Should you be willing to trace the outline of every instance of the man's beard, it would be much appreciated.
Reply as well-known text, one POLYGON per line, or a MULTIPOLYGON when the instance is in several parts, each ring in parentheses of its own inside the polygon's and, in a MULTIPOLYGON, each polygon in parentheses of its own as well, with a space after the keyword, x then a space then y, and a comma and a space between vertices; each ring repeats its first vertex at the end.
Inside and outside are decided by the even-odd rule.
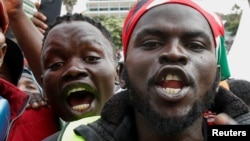
MULTIPOLYGON (((158 133, 163 135, 176 135, 190 126, 199 118, 202 116, 204 111, 211 108, 211 107, 214 102, 215 95, 217 91, 218 86, 220 79, 220 71, 218 68, 215 80, 211 89, 211 90, 207 91, 204 97, 203 102, 196 100, 193 105, 192 109, 184 116, 180 117, 174 117, 170 115, 166 117, 161 116, 159 113, 155 112, 153 108, 151 107, 149 102, 150 100, 150 96, 145 96, 148 98, 144 99, 136 92, 136 90, 131 83, 126 68, 123 75, 123 76, 126 82, 128 93, 130 100, 131 103, 139 113, 140 113, 146 118, 153 129, 154 130, 158 133)), ((194 87, 194 83, 192 83, 193 85, 194 87)))

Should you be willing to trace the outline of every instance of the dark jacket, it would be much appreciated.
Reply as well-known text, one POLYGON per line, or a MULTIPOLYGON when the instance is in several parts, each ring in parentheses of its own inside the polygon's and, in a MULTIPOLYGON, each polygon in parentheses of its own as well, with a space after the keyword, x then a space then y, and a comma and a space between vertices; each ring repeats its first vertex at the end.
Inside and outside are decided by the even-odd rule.
MULTIPOLYGON (((123 91, 114 95, 105 105, 101 114, 101 118, 95 122, 91 123, 86 126, 84 123, 73 130, 75 133, 84 137, 86 141, 136 141, 136 135, 135 126, 133 118, 133 108, 130 104, 126 91, 123 91)), ((250 114, 248 109, 245 103, 237 97, 230 92, 223 88, 220 88, 218 93, 216 94, 214 107, 210 110, 214 112, 219 113, 223 112, 229 115, 235 119, 240 124, 250 124, 250 114)), ((54 140, 57 138, 58 134, 53 137, 48 138, 46 141, 54 140)), ((202 127, 208 126, 206 120, 202 127)), ((204 140, 207 140, 204 134, 204 140)), ((207 129, 203 129, 204 132, 207 129)), ((62 131, 60 134, 64 134, 62 131)), ((202 133, 206 134, 205 132, 202 133)))
POLYGON ((29 99, 28 95, 24 93, 15 86, 8 82, 3 79, 0 78, 0 96, 8 100, 10 107, 11 116, 10 117, 10 125, 7 138, 6 140, 9 141, 39 141, 58 131, 59 131, 59 127, 57 123, 58 119, 54 114, 54 112, 50 109, 52 108, 46 107, 41 108, 38 110, 30 109, 26 110, 26 106, 29 99))

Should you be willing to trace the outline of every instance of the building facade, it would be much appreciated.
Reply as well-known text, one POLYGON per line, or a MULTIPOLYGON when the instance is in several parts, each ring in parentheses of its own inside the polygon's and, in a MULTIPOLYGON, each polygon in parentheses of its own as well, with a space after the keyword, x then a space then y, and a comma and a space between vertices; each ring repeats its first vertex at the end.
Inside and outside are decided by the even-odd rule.
POLYGON ((99 16, 103 15, 108 16, 120 17, 125 17, 130 9, 133 5, 134 3, 138 1, 139 0, 86 0, 86 11, 84 11, 84 15, 85 14, 89 16, 99 16))
MULTIPOLYGON (((137 0, 78 0, 77 3, 78 4, 74 6, 75 10, 78 12, 80 11, 86 15, 91 16, 102 16, 100 15, 119 17, 125 17, 129 10, 135 2, 139 1, 137 0), (82 9, 80 9, 78 8, 82 7, 82 9), (78 5, 80 4, 81 6, 78 5)), ((28 17, 32 17, 32 15, 36 9, 34 4, 34 0, 24 0, 23 2, 23 6, 24 10, 28 17)), ((64 9, 64 5, 62 5, 62 9, 63 9, 64 9)), ((60 13, 66 13, 62 10, 62 12, 60 13)))

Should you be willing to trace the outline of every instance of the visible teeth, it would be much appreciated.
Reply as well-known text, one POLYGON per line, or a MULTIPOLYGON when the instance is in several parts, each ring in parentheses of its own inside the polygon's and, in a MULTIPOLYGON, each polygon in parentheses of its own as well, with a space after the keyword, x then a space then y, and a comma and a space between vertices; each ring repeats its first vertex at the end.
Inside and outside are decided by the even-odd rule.
POLYGON ((181 79, 176 75, 172 74, 168 74, 165 78, 165 80, 169 81, 170 80, 175 80, 179 81, 181 79))
POLYGON ((78 111, 82 111, 86 110, 89 106, 89 104, 80 104, 82 105, 78 105, 71 107, 75 110, 78 111))
POLYGON ((86 89, 82 87, 78 87, 80 88, 75 88, 70 90, 68 93, 68 96, 71 92, 72 93, 79 91, 84 91, 86 89))
POLYGON ((164 91, 169 94, 174 94, 178 93, 181 89, 177 88, 163 88, 164 91))

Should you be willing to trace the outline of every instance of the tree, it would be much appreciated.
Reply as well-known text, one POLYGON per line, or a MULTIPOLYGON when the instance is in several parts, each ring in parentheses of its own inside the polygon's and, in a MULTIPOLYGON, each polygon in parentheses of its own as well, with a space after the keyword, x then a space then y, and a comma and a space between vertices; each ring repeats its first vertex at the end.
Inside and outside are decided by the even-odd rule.
POLYGON ((231 34, 228 34, 230 35, 225 34, 225 42, 228 48, 227 47, 228 51, 229 51, 233 42, 233 38, 234 38, 237 32, 240 20, 242 14, 242 10, 240 8, 236 3, 232 8, 231 11, 233 11, 229 14, 225 14, 227 15, 220 14, 223 20, 226 21, 224 25, 225 29, 226 32, 231 34))
POLYGON ((235 36, 236 35, 240 20, 242 12, 242 11, 238 5, 236 3, 232 8, 232 12, 231 14, 223 15, 222 14, 222 19, 226 20, 225 27, 226 30, 230 32, 231 32, 231 36, 235 36))
POLYGON ((121 49, 122 45, 121 38, 122 27, 123 27, 124 18, 113 17, 111 16, 112 17, 104 16, 97 16, 93 17, 93 18, 101 22, 108 30, 111 34, 113 38, 115 43, 116 49, 117 50, 121 49))

